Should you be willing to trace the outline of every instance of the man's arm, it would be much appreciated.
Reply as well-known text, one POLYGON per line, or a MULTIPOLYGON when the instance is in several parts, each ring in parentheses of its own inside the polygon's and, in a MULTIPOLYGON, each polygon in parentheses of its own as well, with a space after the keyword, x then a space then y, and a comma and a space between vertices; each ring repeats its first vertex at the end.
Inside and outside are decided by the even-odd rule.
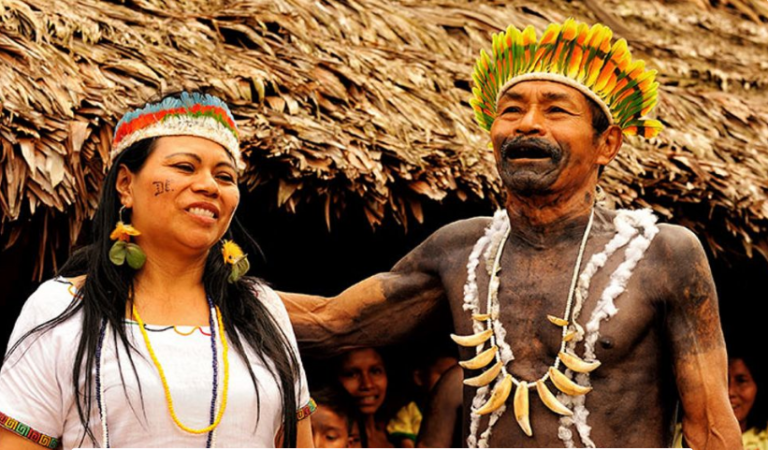
POLYGON ((740 430, 729 402, 728 393, 727 357, 719 317, 716 290, 709 265, 701 244, 693 233, 681 227, 665 226, 660 234, 660 257, 666 261, 657 268, 667 271, 667 330, 671 345, 676 381, 683 408, 683 432, 686 442, 695 450, 735 450, 743 448, 740 430))
POLYGON ((436 232, 397 263, 390 272, 375 275, 354 285, 335 297, 328 298, 316 296, 278 292, 286 306, 298 340, 303 349, 328 356, 352 348, 366 346, 383 346, 403 341, 441 305, 445 306, 445 291, 441 277, 441 269, 455 249, 466 245, 464 235, 476 228, 480 233, 485 222, 474 220, 449 225, 436 232))
POLYGON ((356 284, 335 297, 328 298, 316 296, 279 292, 289 314, 301 349, 328 356, 353 348, 371 346, 385 346, 399 342, 413 332, 422 319, 428 316, 436 309, 444 295, 439 278, 421 273, 397 273, 391 272, 373 276, 356 284))

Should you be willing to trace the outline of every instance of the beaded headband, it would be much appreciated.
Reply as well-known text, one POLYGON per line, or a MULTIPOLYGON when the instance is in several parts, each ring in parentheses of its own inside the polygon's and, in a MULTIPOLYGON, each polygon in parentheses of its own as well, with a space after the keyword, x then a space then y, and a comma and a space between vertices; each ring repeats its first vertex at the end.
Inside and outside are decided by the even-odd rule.
POLYGON ((243 169, 245 165, 241 158, 237 126, 227 105, 217 97, 207 94, 184 92, 177 96, 170 96, 155 104, 148 104, 141 108, 126 113, 117 124, 110 156, 111 162, 124 150, 140 140, 153 137, 186 135, 206 138, 223 146, 233 157, 239 170, 243 169))
POLYGON ((488 131, 497 115, 497 104, 502 95, 517 83, 534 80, 554 81, 577 89, 600 106, 611 124, 617 124, 625 135, 638 135, 645 138, 655 137, 663 127, 659 120, 643 119, 657 103, 657 92, 658 84, 655 80, 656 70, 646 70, 644 60, 633 60, 624 39, 611 43, 612 31, 602 24, 588 25, 569 18, 562 24, 550 24, 538 41, 533 26, 528 26, 522 31, 510 25, 506 31, 493 35, 491 57, 483 49, 473 71, 474 88, 470 103, 475 113, 476 120, 480 127, 488 131))

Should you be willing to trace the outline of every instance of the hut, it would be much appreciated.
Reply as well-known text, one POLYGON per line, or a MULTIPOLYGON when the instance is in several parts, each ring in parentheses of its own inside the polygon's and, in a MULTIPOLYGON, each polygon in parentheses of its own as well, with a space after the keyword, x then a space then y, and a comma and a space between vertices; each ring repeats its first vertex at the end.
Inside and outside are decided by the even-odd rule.
POLYGON ((667 130, 649 143, 629 138, 617 160, 603 173, 602 185, 615 206, 653 208, 664 220, 690 226, 701 238, 713 259, 727 325, 739 323, 742 309, 764 308, 738 287, 768 273, 768 39, 768 7, 762 0, 544 1, 468 2, 464 0, 241 0, 158 0, 112 1, 0 0, 0 153, 0 278, 4 289, 2 343, 24 299, 38 280, 50 275, 72 248, 95 209, 113 127, 124 111, 169 88, 213 89, 231 104, 241 130, 248 168, 244 179, 244 221, 263 244, 268 263, 264 273, 278 288, 330 292, 374 271, 385 269, 427 234, 448 221, 473 214, 490 213, 501 197, 487 135, 476 127, 469 104, 472 65, 481 48, 489 48, 489 36, 510 24, 543 26, 569 17, 606 23, 659 73, 661 101, 656 113, 667 130))

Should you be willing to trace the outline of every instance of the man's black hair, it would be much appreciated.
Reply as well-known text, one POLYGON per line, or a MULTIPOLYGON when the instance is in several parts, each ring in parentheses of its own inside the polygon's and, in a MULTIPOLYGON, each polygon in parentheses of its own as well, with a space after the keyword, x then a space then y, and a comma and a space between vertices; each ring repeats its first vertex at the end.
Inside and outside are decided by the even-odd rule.
POLYGON ((590 98, 585 96, 587 100, 588 105, 592 118, 592 125, 594 133, 595 138, 596 138, 606 131, 610 124, 608 118, 601 107, 594 100, 590 98))

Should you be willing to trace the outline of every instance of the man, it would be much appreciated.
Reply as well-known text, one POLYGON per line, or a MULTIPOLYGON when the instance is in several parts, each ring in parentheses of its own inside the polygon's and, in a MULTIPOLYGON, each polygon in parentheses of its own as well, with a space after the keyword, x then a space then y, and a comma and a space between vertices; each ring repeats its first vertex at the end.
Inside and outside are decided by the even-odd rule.
POLYGON ((657 121, 642 119, 656 103, 655 71, 646 71, 642 61, 633 61, 623 39, 611 44, 611 30, 599 24, 592 27, 570 20, 549 26, 538 42, 531 26, 521 32, 513 27, 495 36, 491 57, 482 52, 474 72, 473 106, 478 123, 490 133, 498 169, 506 194, 505 209, 493 218, 473 218, 444 226, 396 264, 391 272, 372 276, 332 299, 283 294, 300 342, 309 350, 337 351, 363 345, 384 345, 401 341, 444 303, 450 307, 464 365, 464 429, 469 447, 665 447, 670 444, 678 397, 682 403, 684 436, 695 450, 741 449, 739 430, 728 403, 725 350, 719 320, 715 288, 704 251, 696 237, 683 227, 656 224, 650 211, 611 211, 596 204, 597 181, 602 168, 616 156, 625 133, 653 137, 661 127, 657 121))

